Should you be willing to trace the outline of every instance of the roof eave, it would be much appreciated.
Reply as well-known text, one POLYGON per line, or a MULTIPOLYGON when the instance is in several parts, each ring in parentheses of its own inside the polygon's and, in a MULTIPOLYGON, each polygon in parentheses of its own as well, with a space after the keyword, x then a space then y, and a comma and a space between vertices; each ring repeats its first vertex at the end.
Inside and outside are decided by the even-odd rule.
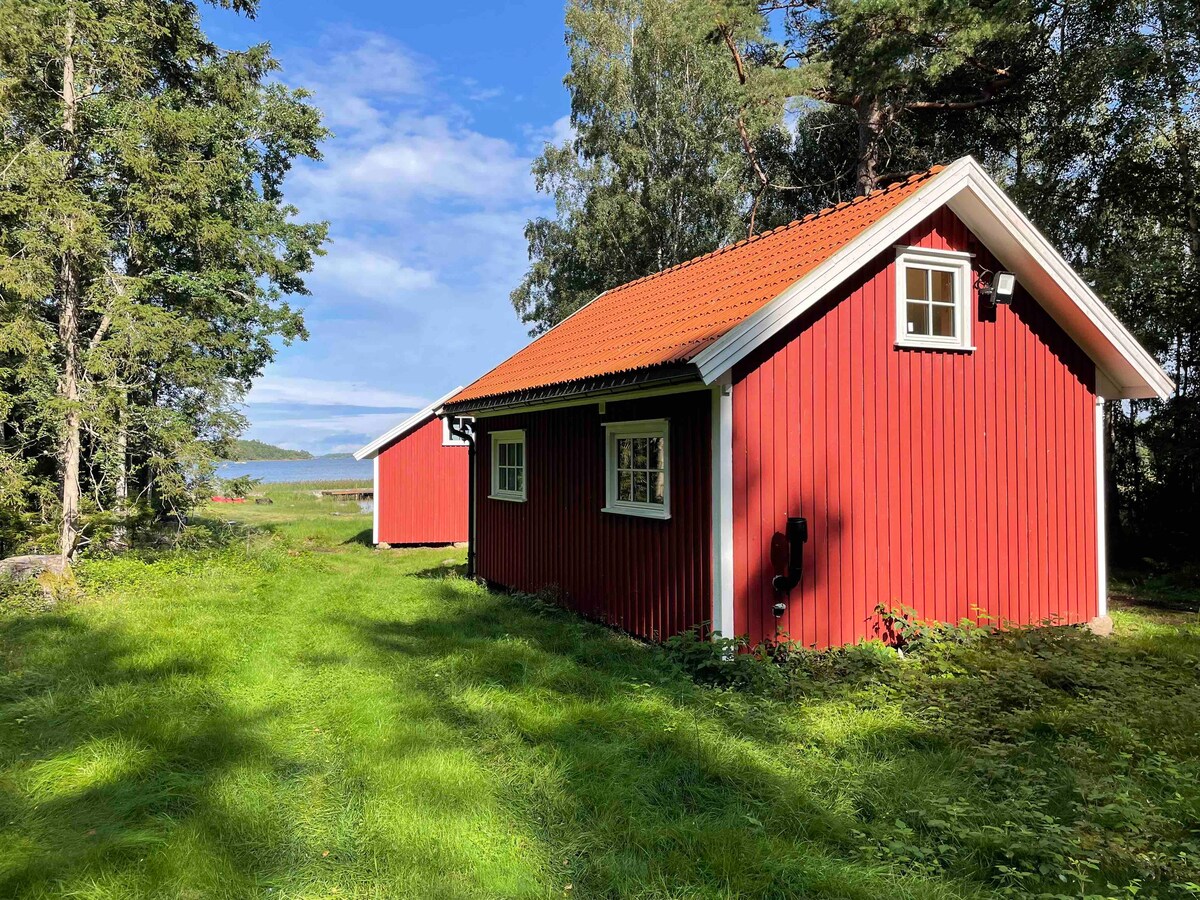
POLYGON ((447 402, 438 410, 439 414, 474 414, 510 412, 569 401, 592 398, 599 399, 651 388, 663 388, 690 383, 702 384, 698 370, 691 362, 681 362, 576 380, 519 391, 458 401, 447 402))
POLYGON ((353 454, 354 458, 359 461, 375 457, 389 445, 413 430, 430 418, 436 415, 437 411, 446 400, 463 389, 459 386, 410 416, 393 428, 379 436, 353 454))
POLYGON ((930 178, 924 186, 826 260, 697 355, 694 361, 705 383, 713 384, 743 359, 838 287, 860 269, 863 262, 887 250, 937 208, 947 204, 1003 264, 1010 267, 1065 331, 1088 353, 1113 389, 1106 397, 1113 399, 1148 397, 1166 398, 1175 389, 1171 379, 973 158, 964 156, 930 178), (1047 273, 1045 278, 1032 277, 1036 271, 1047 273))

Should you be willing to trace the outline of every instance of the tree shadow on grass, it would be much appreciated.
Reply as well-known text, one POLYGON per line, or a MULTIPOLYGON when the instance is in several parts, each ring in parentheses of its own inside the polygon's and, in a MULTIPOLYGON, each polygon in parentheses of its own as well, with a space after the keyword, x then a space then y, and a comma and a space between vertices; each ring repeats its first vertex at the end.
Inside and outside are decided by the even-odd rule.
POLYGON ((373 547, 373 528, 365 528, 346 540, 342 541, 342 546, 356 544, 368 547, 373 547))
MULTIPOLYGON (((413 619, 337 620, 384 657, 408 659, 433 671, 421 682, 435 716, 504 763, 500 777, 517 805, 542 826, 543 840, 560 856, 579 896, 729 894, 789 897, 876 897, 883 891, 902 896, 918 883, 862 857, 853 814, 831 808, 827 792, 800 772, 780 768, 762 754, 793 757, 796 737, 743 699, 704 692, 682 678, 655 649, 553 609, 525 609, 515 600, 459 587, 450 581, 430 584, 446 614, 413 619)), ((870 769, 881 778, 914 737, 906 729, 883 726, 875 736, 870 769)))
MULTIPOLYGON (((223 640, 212 658, 185 637, 175 646, 173 632, 132 631, 116 616, 99 625, 74 610, 41 616, 0 615, 0 898, 76 895, 123 897, 261 897, 271 890, 287 896, 362 892, 371 896, 514 896, 487 883, 488 877, 520 883, 519 865, 493 867, 480 874, 473 842, 461 839, 478 819, 453 806, 423 808, 416 797, 402 822, 415 832, 407 841, 380 827, 373 808, 395 804, 352 760, 361 737, 353 728, 338 729, 339 750, 329 753, 320 707, 295 707, 286 700, 255 699, 265 686, 223 666, 223 640)), ((313 652, 298 660, 307 679, 331 678, 354 660, 349 653, 313 652)), ((436 736, 410 730, 405 751, 417 759, 436 750, 436 736)))
POLYGON ((228 837, 247 831, 236 807, 216 798, 218 783, 233 770, 252 761, 274 765, 278 763, 260 735, 273 710, 249 714, 233 710, 207 682, 207 661, 189 655, 151 654, 118 626, 90 627, 71 615, 0 618, 0 645, 8 658, 0 688, 0 755, 4 771, 0 786, 0 841, 7 847, 0 868, 0 896, 15 897, 93 889, 103 884, 116 895, 152 894, 172 881, 179 890, 203 891, 242 887, 284 876, 286 870, 276 848, 286 844, 286 836, 268 827, 238 847, 228 837), (185 831, 190 853, 210 857, 203 868, 164 848, 185 831))

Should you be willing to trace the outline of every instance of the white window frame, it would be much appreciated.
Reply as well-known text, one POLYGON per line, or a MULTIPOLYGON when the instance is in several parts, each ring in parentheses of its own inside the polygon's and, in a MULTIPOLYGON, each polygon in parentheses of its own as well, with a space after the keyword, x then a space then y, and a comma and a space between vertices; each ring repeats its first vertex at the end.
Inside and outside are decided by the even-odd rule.
POLYGON ((450 422, 453 418, 472 425, 474 421, 473 417, 448 415, 441 418, 443 429, 443 435, 442 446, 466 447, 469 446, 467 441, 453 434, 450 430, 450 422))
POLYGON ((649 419, 633 421, 603 423, 605 433, 606 504, 601 511, 608 513, 637 516, 664 520, 670 518, 671 460, 670 451, 670 431, 668 419, 649 419), (663 504, 618 500, 617 457, 617 438, 650 437, 663 439, 663 467, 664 481, 663 504))
POLYGON ((527 498, 528 480, 528 458, 525 429, 492 432, 490 436, 490 466, 491 480, 489 486, 489 498, 514 502, 525 502, 527 498), (498 488, 500 468, 498 446, 503 443, 519 444, 522 448, 522 486, 520 490, 502 490, 498 488))
POLYGON ((895 303, 896 325, 896 346, 909 348, 972 351, 971 335, 973 315, 972 254, 960 252, 913 247, 898 247, 896 261, 896 294, 895 303), (907 332, 907 271, 909 267, 952 273, 953 279, 954 316, 956 335, 952 337, 911 334, 907 332))

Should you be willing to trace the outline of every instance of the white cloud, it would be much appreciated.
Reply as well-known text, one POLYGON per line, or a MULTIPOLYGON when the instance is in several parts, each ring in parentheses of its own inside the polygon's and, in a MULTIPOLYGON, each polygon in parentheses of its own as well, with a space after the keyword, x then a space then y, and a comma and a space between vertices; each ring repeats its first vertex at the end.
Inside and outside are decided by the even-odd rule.
POLYGON ((546 128, 531 129, 531 136, 539 145, 539 152, 541 144, 548 143, 555 146, 559 146, 575 139, 576 131, 570 120, 570 115, 563 115, 546 128))
POLYGON ((313 378, 267 374, 254 381, 246 401, 250 405, 275 404, 294 404, 304 406, 348 406, 384 409, 419 409, 428 404, 429 400, 416 395, 390 390, 362 382, 327 380, 313 378))
POLYGON ((405 292, 427 289, 435 285, 437 280, 433 272, 406 265, 387 253, 378 251, 351 240, 333 243, 328 255, 317 262, 311 280, 315 288, 324 287, 339 293, 349 293, 362 298, 385 301, 405 292))
POLYGON ((335 217, 352 215, 376 221, 389 220, 407 211, 415 200, 466 200, 492 205, 531 198, 534 194, 529 159, 519 154, 511 142, 479 133, 440 115, 409 114, 393 116, 376 142, 332 149, 324 166, 299 168, 293 183, 302 196, 301 208, 314 206, 324 215, 335 217))

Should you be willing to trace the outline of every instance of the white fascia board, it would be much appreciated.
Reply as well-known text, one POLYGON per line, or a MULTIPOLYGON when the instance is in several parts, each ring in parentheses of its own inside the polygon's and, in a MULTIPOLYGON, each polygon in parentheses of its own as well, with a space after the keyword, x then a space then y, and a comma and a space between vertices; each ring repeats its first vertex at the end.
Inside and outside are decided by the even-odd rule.
POLYGON ((461 386, 454 389, 404 420, 392 429, 381 435, 354 453, 354 459, 359 460, 375 457, 389 444, 416 428, 434 415, 436 410, 452 396, 462 390, 461 386))
POLYGON ((969 157, 957 161, 929 179, 926 185, 852 240, 844 247, 716 341, 692 359, 705 383, 712 384, 723 374, 821 300, 840 284, 860 270, 864 264, 895 244, 898 239, 918 224, 934 209, 946 202, 960 186, 969 157))
POLYGON ((777 297, 697 355, 693 361, 705 383, 712 384, 736 364, 824 298, 869 261, 895 244, 933 211, 947 204, 1005 266, 1011 267, 1025 287, 1107 375, 1117 390, 1116 397, 1168 397, 1175 385, 1148 352, 1133 337, 973 158, 963 157, 929 179, 928 183, 815 269, 780 293, 777 297))
POLYGON ((1158 397, 1165 400, 1176 388, 1171 379, 1087 284, 994 181, 976 164, 968 173, 968 189, 950 201, 950 207, 1002 263, 1017 274, 1021 282, 1064 330, 1086 351, 1117 392, 1110 399, 1158 397))

